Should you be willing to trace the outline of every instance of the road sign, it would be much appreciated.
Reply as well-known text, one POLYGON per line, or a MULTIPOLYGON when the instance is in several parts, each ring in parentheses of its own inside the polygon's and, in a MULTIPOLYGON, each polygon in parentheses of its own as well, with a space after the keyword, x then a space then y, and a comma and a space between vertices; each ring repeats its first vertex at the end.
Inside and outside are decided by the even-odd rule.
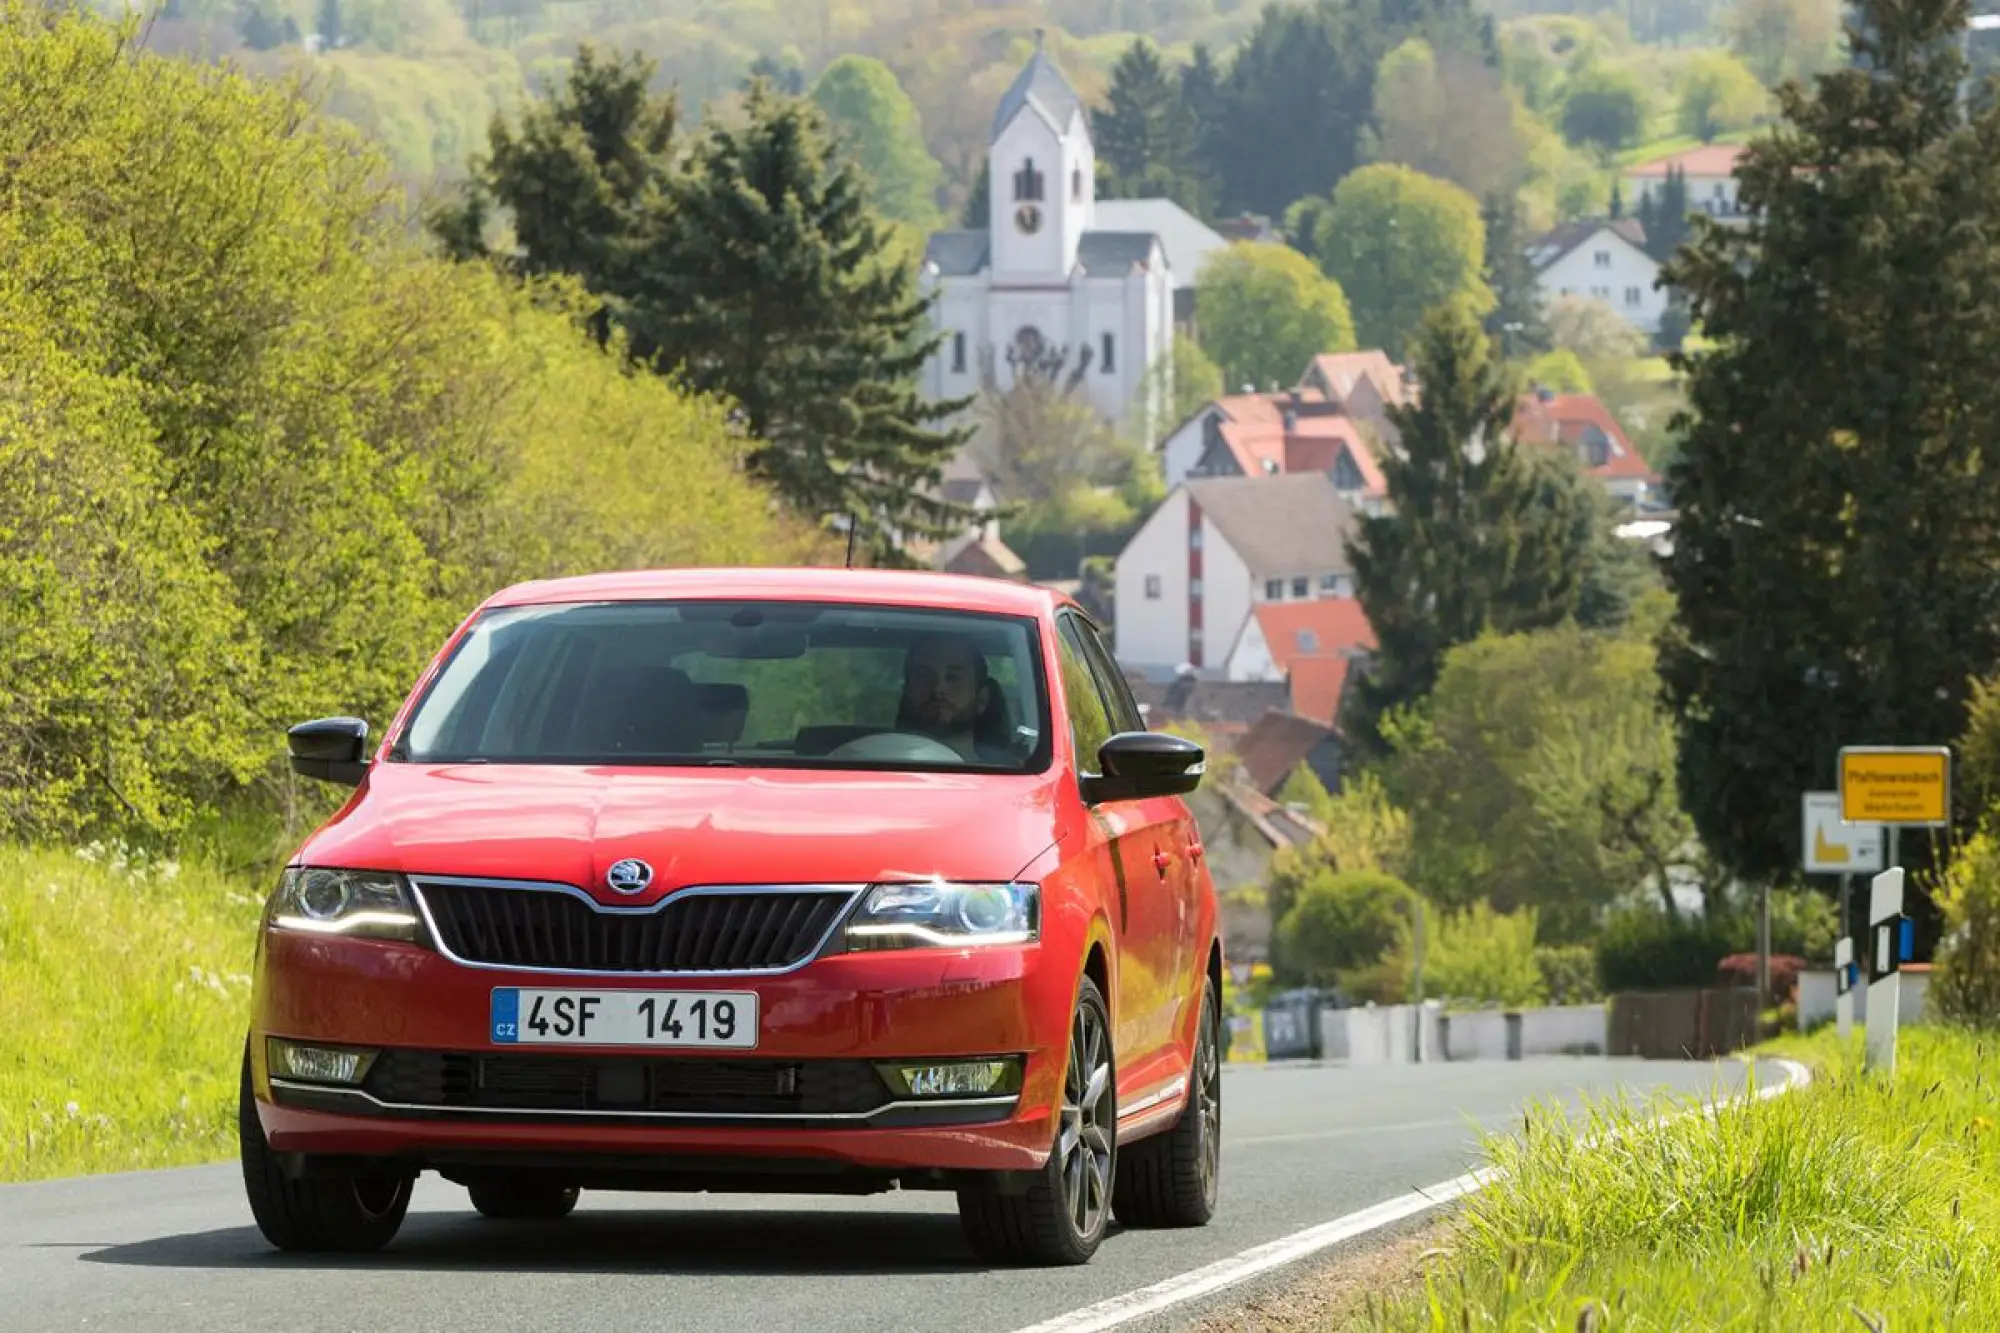
POLYGON ((1866 822, 1903 826, 1942 827, 1949 824, 1950 751, 1943 747, 1889 747, 1849 746, 1839 751, 1839 789, 1841 818, 1849 823, 1866 822))
POLYGON ((1853 874, 1873 874, 1883 869, 1883 826, 1876 822, 1846 823, 1841 819, 1841 793, 1833 791, 1802 793, 1802 833, 1803 865, 1806 873, 1853 874))

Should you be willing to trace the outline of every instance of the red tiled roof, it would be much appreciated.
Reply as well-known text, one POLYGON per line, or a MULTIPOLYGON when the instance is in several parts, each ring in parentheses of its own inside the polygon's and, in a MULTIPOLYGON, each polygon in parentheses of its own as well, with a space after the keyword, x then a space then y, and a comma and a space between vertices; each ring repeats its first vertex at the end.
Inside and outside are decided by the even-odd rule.
MULTIPOLYGON (((1221 424, 1219 432, 1245 475, 1255 477, 1286 473, 1330 471, 1343 451, 1353 458, 1366 483, 1366 494, 1379 495, 1386 493, 1386 482, 1373 452, 1355 421, 1342 415, 1300 415, 1289 433, 1284 430, 1282 418, 1221 424)), ((1313 401, 1318 395, 1308 395, 1306 401, 1313 401)))
POLYGON ((1678 166, 1686 176, 1727 177, 1731 175, 1738 159, 1744 151, 1742 145, 1708 144, 1654 160, 1628 169, 1627 176, 1665 178, 1670 166, 1678 166))
POLYGON ((1342 656, 1302 656, 1294 657, 1290 665, 1291 707, 1299 715, 1336 730, 1340 702, 1351 663, 1349 658, 1342 656))
POLYGON ((1358 600, 1349 596, 1294 601, 1259 603, 1252 610, 1273 659, 1281 672, 1289 671, 1295 658, 1342 654, 1376 647, 1375 635, 1358 600))
POLYGON ((1585 468, 1588 474, 1603 479, 1639 479, 1657 483, 1660 479, 1629 439, 1609 409, 1596 395, 1556 394, 1545 400, 1529 393, 1518 404, 1512 427, 1518 440, 1541 445, 1565 444, 1575 446, 1582 441, 1589 426, 1604 432, 1612 447, 1605 465, 1585 468))
POLYGON ((1267 794, 1277 791, 1301 762, 1320 744, 1332 734, 1330 728, 1299 715, 1272 710, 1255 722, 1235 748, 1235 754, 1256 789, 1267 794))
POLYGON ((1376 390, 1386 403, 1402 402, 1403 382, 1401 373, 1384 350, 1372 350, 1316 356, 1301 383, 1315 371, 1343 402, 1361 377, 1373 380, 1376 390))

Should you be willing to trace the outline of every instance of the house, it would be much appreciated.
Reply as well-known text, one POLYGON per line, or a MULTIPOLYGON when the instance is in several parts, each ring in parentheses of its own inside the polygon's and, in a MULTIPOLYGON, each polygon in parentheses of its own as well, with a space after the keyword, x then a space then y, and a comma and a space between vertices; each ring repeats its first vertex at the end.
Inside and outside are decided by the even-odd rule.
POLYGON ((1662 479, 1631 442, 1608 407, 1594 394, 1558 394, 1540 387, 1520 400, 1513 422, 1514 436, 1523 443, 1567 449, 1573 453, 1586 474, 1598 480, 1610 494, 1639 508, 1659 498, 1662 479))
POLYGON ((1083 394, 1103 419, 1119 424, 1136 410, 1146 438, 1154 438, 1170 386, 1161 385, 1154 401, 1137 402, 1149 369, 1168 352, 1174 332, 1175 293, 1184 285, 1173 272, 1169 241, 1152 228, 1165 224, 1174 234, 1171 245, 1188 250, 1195 263, 1206 239, 1163 209, 1126 210, 1132 230, 1106 227, 1095 194, 1095 159, 1087 108, 1038 40, 1037 50, 1002 99, 993 120, 988 149, 991 188, 986 228, 940 231, 929 238, 921 279, 943 342, 922 371, 921 390, 934 401, 978 392, 988 370, 1002 391, 1013 383, 1012 357, 1061 353, 1067 367, 1085 366, 1083 394))
POLYGON ((1115 564, 1116 652, 1120 663, 1147 674, 1173 671, 1182 663, 1218 676, 1257 603, 1351 596, 1354 584, 1344 545, 1354 526, 1354 513, 1326 471, 1307 471, 1266 476, 1198 477, 1181 481, 1127 542, 1115 564))
POLYGON ((1290 711, 1329 728, 1335 725, 1350 664, 1375 649, 1375 636, 1360 602, 1350 595, 1301 601, 1265 602, 1255 606, 1225 664, 1225 678, 1235 681, 1285 681, 1288 687, 1290 711))
POLYGON ((1656 287, 1660 266, 1645 249, 1645 230, 1637 218, 1585 219, 1562 224, 1529 246, 1528 257, 1544 307, 1560 296, 1584 296, 1602 300, 1636 329, 1650 335, 1657 332, 1667 307, 1667 291, 1656 287))
POLYGON ((1001 501, 995 487, 965 449, 948 463, 938 484, 924 489, 925 496, 971 509, 979 516, 962 531, 942 540, 925 537, 902 537, 899 542, 906 554, 923 566, 940 570, 1014 579, 1025 579, 1026 563, 1001 540, 997 515, 1001 501))
POLYGON ((1341 757, 1336 733, 1329 726, 1292 714, 1273 710, 1260 718, 1234 750, 1246 785, 1265 796, 1275 798, 1301 765, 1307 766, 1328 790, 1339 789, 1341 757))
POLYGON ((1670 169, 1678 169, 1683 176, 1690 210, 1704 212, 1723 221, 1741 221, 1746 215, 1739 203, 1735 167, 1744 150, 1740 145, 1708 144, 1633 166, 1625 173, 1623 185, 1628 211, 1664 187, 1670 169))

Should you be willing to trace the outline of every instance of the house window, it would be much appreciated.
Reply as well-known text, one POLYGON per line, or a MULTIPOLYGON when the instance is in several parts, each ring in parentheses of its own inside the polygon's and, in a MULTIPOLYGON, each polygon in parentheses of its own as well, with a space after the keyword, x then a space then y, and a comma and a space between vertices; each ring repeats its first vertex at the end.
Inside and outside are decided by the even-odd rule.
POLYGON ((1625 290, 1625 302, 1628 307, 1636 307, 1641 304, 1642 296, 1642 289, 1637 286, 1628 286, 1625 290))
POLYGON ((1197 523, 1190 526, 1188 544, 1189 550, 1198 550, 1202 548, 1202 525, 1197 523))
POLYGON ((1282 579, 1268 579, 1265 584, 1265 596, 1267 600, 1276 601, 1283 599, 1284 591, 1284 584, 1282 579))
POLYGON ((1045 178, 1030 158, 1025 160, 1021 170, 1014 174, 1014 201, 1019 202, 1038 202, 1043 200, 1045 178))
POLYGON ((1337 574, 1329 573, 1321 575, 1319 583, 1320 589, 1323 593, 1337 593, 1341 577, 1337 574))
POLYGON ((1607 249, 1594 252, 1593 258, 1595 266, 1599 268, 1611 268, 1611 254, 1607 249))
POLYGON ((1102 366, 1103 372, 1108 374, 1115 372, 1115 339, 1113 333, 1107 332, 1102 335, 1102 366))
POLYGON ((1144 586, 1144 595, 1149 600, 1158 600, 1161 596, 1161 576, 1153 574, 1145 575, 1144 586))
POLYGON ((1301 629, 1295 635, 1295 644, 1297 651, 1310 654, 1318 652, 1318 642, 1316 632, 1309 629, 1301 629))
POLYGON ((1291 588, 1293 597, 1302 599, 1308 597, 1310 593, 1310 579, 1306 576, 1299 576, 1292 579, 1291 588))
POLYGON ((1200 598, 1203 594, 1203 588, 1202 579, 1199 576, 1191 577, 1189 587, 1191 598, 1200 598))
POLYGON ((1083 193, 1083 174, 1080 167, 1075 167, 1072 172, 1071 184, 1072 188, 1072 199, 1080 201, 1083 193))
POLYGON ((961 330, 953 333, 952 344, 952 369, 954 373, 964 373, 966 369, 966 336, 961 330))
POLYGON ((1610 293, 1610 288, 1602 286, 1594 286, 1591 290, 1592 296, 1600 298, 1608 298, 1610 293))

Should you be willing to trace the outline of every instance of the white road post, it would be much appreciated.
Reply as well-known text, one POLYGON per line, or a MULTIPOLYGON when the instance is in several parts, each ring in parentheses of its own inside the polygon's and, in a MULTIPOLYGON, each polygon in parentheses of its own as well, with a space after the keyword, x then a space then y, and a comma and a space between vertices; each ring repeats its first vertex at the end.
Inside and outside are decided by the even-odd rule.
POLYGON ((1852 976, 1853 968, 1853 941, 1851 937, 1843 937, 1835 943, 1834 960, 1837 998, 1836 1002, 1837 1030, 1839 1037, 1845 1041, 1851 1034, 1853 1014, 1852 976))
POLYGON ((1865 1068, 1894 1075, 1899 1011, 1900 979, 1900 955, 1899 922, 1902 914, 1904 890, 1904 869, 1894 865, 1873 878, 1870 898, 1868 952, 1869 987, 1867 999, 1865 1068))

